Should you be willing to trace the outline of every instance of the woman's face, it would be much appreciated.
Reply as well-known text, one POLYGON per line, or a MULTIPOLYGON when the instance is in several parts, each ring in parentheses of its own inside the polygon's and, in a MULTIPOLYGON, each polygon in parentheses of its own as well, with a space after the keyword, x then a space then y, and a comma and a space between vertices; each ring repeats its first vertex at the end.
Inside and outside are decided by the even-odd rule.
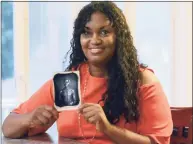
POLYGON ((84 53, 89 62, 95 64, 103 64, 101 65, 107 64, 114 54, 115 48, 115 40, 116 38, 114 29, 111 25, 111 23, 109 20, 103 13, 99 12, 96 12, 91 15, 91 20, 85 25, 84 32, 81 34, 80 39, 81 46, 84 53))

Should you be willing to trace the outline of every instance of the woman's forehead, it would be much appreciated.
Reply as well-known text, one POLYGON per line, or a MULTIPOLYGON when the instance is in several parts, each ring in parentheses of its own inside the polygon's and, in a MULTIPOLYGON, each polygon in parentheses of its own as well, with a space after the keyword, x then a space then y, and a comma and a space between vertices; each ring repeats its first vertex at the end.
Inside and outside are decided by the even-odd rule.
POLYGON ((106 15, 101 12, 93 12, 95 13, 91 14, 90 21, 89 19, 88 23, 93 21, 96 22, 108 22, 109 20, 109 19, 106 15))
POLYGON ((111 22, 108 17, 103 14, 104 13, 98 12, 96 12, 92 14, 91 17, 90 21, 87 22, 85 26, 85 27, 90 28, 94 27, 97 28, 106 27, 111 26, 111 22))

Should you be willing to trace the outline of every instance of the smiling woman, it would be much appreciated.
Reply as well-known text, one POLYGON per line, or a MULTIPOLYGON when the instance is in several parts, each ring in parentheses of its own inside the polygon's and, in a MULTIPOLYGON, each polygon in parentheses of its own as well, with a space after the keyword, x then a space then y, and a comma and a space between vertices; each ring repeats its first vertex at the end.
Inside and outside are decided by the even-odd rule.
MULTIPOLYGON (((187 4, 165 3, 103 2, 69 3, 71 2, 35 2, 31 3, 23 2, 14 4, 14 35, 15 61, 14 66, 19 78, 19 85, 17 85, 18 97, 23 102, 8 115, 3 124, 3 133, 6 137, 15 138, 19 138, 25 135, 30 136, 45 132, 56 121, 59 135, 65 137, 93 143, 102 143, 106 144, 115 143, 139 143, 146 144, 153 143, 168 144, 172 129, 172 125, 171 116, 168 103, 164 91, 165 91, 171 104, 175 104, 178 100, 182 105, 192 101, 186 100, 191 96, 186 86, 191 86, 185 82, 189 77, 186 72, 186 68, 190 62, 187 62, 186 55, 191 58, 190 34, 191 21, 189 21, 191 7, 187 4), (80 93, 82 105, 78 109, 74 109, 69 111, 65 110, 59 113, 54 107, 53 80, 53 73, 64 70, 67 71, 79 71, 80 75, 80 93), (146 62, 152 69, 143 66, 140 62, 146 62), (64 61, 65 67, 62 64, 63 58, 69 49, 67 57, 64 61), (153 73, 154 70, 158 78, 153 73), (52 80, 44 81, 51 78, 52 80), (139 53, 140 61, 138 58, 139 53)), ((63 81, 68 87, 66 92, 66 86, 62 84, 59 93, 59 102, 69 100, 69 104, 72 104, 74 89, 72 81, 63 81), (65 99, 68 94, 69 99, 65 99)), ((10 91, 9 84, 6 91, 10 91)), ((11 111, 7 109, 7 114, 11 111)))
POLYGON ((104 14, 100 12, 96 12, 91 16, 90 20, 85 26, 85 28, 82 34, 81 35, 80 40, 81 46, 86 58, 90 62, 97 64, 101 64, 101 61, 104 65, 105 66, 106 65, 113 55, 115 50, 115 42, 116 36, 114 30, 110 21, 104 14))
MULTIPOLYGON (((159 81, 153 73, 153 71, 139 63, 135 46, 123 12, 117 7, 115 3, 109 2, 91 2, 81 9, 74 23, 73 37, 71 41, 70 60, 66 71, 79 71, 80 75, 80 89, 82 105, 77 110, 63 111, 59 113, 54 106, 53 79, 49 80, 35 93, 26 101, 13 110, 11 114, 5 120, 3 126, 3 132, 6 137, 15 138, 19 138, 25 135, 30 136, 44 132, 57 120, 58 132, 60 136, 71 138, 75 138, 80 141, 109 144, 114 142, 122 144, 127 143, 150 144, 154 143, 165 144, 169 144, 170 137, 172 130, 172 122, 170 110, 165 94, 159 81), (8 129, 11 125, 12 129, 8 129)), ((66 92, 62 89, 61 94, 67 96, 67 93, 72 94, 71 88, 67 88, 70 92, 66 92)), ((69 86, 69 80, 66 84, 69 86)))

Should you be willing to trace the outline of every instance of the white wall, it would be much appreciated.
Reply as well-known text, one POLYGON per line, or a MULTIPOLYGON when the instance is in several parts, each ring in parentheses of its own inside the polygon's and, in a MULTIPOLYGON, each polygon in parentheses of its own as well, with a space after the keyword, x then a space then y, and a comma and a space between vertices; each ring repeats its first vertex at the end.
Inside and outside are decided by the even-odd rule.
MULTIPOLYGON (((192 7, 191 3, 159 2, 136 2, 138 3, 130 2, 117 2, 118 6, 122 9, 126 17, 132 33, 137 50, 138 49, 140 61, 146 63, 153 69, 160 80, 166 93, 171 106, 192 106, 192 26, 192 7)), ((29 4, 25 2, 25 4, 15 3, 15 17, 14 21, 15 31, 15 37, 18 42, 14 44, 15 54, 16 72, 15 77, 12 83, 16 80, 16 88, 18 91, 17 95, 12 97, 18 97, 20 101, 24 101, 29 97, 47 80, 51 78, 54 72, 63 70, 63 66, 62 62, 66 53, 70 47, 70 40, 72 37, 72 33, 73 23, 78 11, 89 2, 81 2, 77 3, 73 2, 50 2, 34 2, 29 4), (19 58, 19 55, 23 55, 23 58, 19 58), (19 29, 24 32, 20 33, 19 29), (25 51, 21 51, 22 47, 25 51), (19 53, 19 49, 22 53, 19 53), (20 65, 23 68, 19 68, 20 65)), ((6 89, 10 89, 9 83, 3 82, 3 100, 5 100, 10 91, 6 91, 6 89)))

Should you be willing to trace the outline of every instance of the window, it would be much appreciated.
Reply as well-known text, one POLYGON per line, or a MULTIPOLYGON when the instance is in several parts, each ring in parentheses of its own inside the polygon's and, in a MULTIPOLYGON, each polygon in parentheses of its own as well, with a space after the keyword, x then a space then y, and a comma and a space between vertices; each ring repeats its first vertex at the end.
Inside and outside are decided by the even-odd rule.
POLYGON ((47 80, 51 79, 55 72, 64 70, 64 64, 63 66, 64 57, 70 48, 70 41, 72 37, 73 24, 76 16, 81 7, 89 2, 74 2, 76 3, 68 2, 29 2, 29 25, 30 29, 29 34, 29 38, 30 44, 29 42, 30 56, 29 61, 30 65, 29 70, 30 68, 29 75, 29 96, 35 92, 47 80))
MULTIPOLYGON (((89 2, 18 2, 2 2, 2 99, 4 116, 6 115, 18 104, 26 100, 46 81, 51 78, 56 71, 60 71, 64 69, 63 61, 65 55, 70 48, 70 41, 72 37, 73 24, 79 10, 89 2)), ((192 100, 191 95, 192 84, 190 79, 191 73, 192 43, 191 45, 192 33, 191 27, 192 23, 192 8, 191 3, 175 3, 163 2, 159 3, 151 2, 116 2, 117 4, 122 10, 126 18, 133 36, 135 45, 138 51, 140 61, 146 64, 150 67, 154 69, 156 74, 160 80, 167 95, 171 105, 184 106, 191 105, 192 100), (183 79, 181 78, 181 74, 183 74, 183 79)))
POLYGON ((13 3, 11 2, 3 2, 1 3, 2 5, 2 29, 1 27, 2 33, 2 96, 3 112, 4 112, 2 117, 4 118, 7 114, 8 112, 8 110, 6 110, 6 107, 9 107, 14 100, 15 98, 16 88, 15 88, 14 69, 14 57, 13 38, 13 3))
POLYGON ((28 40, 29 42, 28 33, 28 18, 27 7, 28 3, 24 2, 2 2, 2 106, 3 108, 2 113, 3 111, 2 117, 4 120, 5 116, 7 116, 10 111, 20 103, 27 99, 26 97, 27 95, 27 87, 28 81, 27 76, 28 72, 28 68, 27 66, 29 65, 28 60, 28 40))
POLYGON ((172 48, 172 23, 171 16, 172 18, 171 12, 172 4, 168 2, 147 2, 143 3, 138 2, 137 4, 136 2, 136 31, 135 36, 136 47, 138 51, 140 62, 146 64, 155 71, 156 76, 158 77, 161 82, 165 92, 168 98, 169 102, 171 102, 171 96, 172 94, 171 89, 171 85, 172 77, 171 79, 172 52, 171 54, 172 48))
POLYGON ((164 90, 167 96, 170 106, 192 106, 192 53, 192 7, 191 2, 116 2, 120 7, 125 15, 131 31, 131 33, 134 39, 134 43, 138 51, 139 58, 140 62, 144 63, 154 70, 156 75, 161 82, 164 90))
POLYGON ((13 49, 13 6, 11 2, 3 2, 2 5, 2 55, 2 78, 3 80, 7 80, 13 78, 14 74, 14 66, 13 49))

